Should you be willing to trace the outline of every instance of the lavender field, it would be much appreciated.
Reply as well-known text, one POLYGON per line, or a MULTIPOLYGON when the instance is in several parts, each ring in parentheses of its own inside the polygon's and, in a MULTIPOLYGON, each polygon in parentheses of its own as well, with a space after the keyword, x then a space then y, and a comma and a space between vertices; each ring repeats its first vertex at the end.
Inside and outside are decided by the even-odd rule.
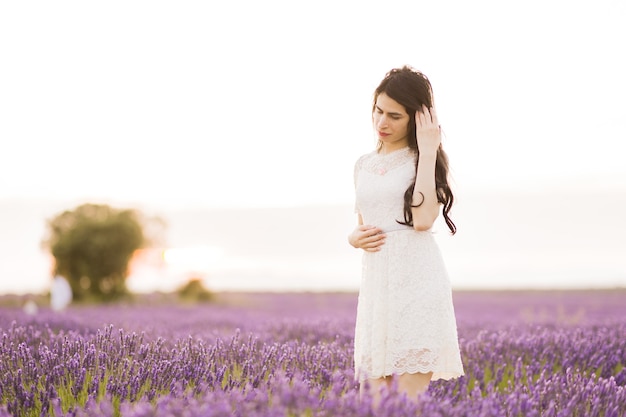
POLYGON ((212 304, 180 305, 161 296, 145 297, 131 304, 99 306, 76 306, 57 314, 43 307, 35 314, 26 314, 19 304, 6 301, 0 311, 0 416, 234 416, 266 417, 295 416, 621 416, 626 415, 626 290, 609 291, 535 292, 458 292, 454 294, 460 341, 466 375, 458 380, 433 382, 418 404, 391 392, 374 411, 368 398, 360 400, 352 366, 352 343, 356 304, 356 294, 248 294, 220 293, 212 304))

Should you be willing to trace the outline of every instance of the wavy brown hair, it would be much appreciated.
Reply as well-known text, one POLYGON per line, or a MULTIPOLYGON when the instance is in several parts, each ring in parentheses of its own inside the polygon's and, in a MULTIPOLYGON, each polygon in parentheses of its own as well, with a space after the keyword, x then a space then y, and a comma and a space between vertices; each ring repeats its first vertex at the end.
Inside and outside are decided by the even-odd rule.
MULTIPOLYGON (((425 105, 429 108, 433 107, 433 95, 431 83, 424 74, 408 66, 390 70, 376 89, 374 95, 374 102, 372 111, 375 111, 375 107, 378 96, 383 93, 403 106, 409 115, 408 130, 408 144, 416 153, 415 169, 416 175, 419 161, 419 149, 417 144, 415 120, 415 113, 425 105)), ((448 174, 449 168, 448 157, 440 144, 437 153, 435 172, 436 191, 438 202, 443 205, 443 217, 452 234, 456 233, 456 226, 450 217, 449 213, 454 201, 454 196, 449 185, 448 174)), ((413 226, 413 217, 411 208, 415 179, 404 194, 404 221, 396 220, 401 224, 413 226)), ((379 148, 383 144, 379 143, 379 148)))

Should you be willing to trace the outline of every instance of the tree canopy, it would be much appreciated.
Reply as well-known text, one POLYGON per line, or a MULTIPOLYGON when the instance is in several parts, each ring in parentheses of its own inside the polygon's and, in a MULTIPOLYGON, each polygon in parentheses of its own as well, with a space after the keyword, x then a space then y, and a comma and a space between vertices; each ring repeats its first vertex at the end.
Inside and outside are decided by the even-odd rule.
POLYGON ((130 209, 117 209, 107 205, 85 204, 72 210, 64 211, 48 221, 48 237, 42 242, 50 251, 55 260, 55 273, 66 278, 70 284, 75 300, 93 299, 105 301, 117 299, 127 293, 126 281, 130 261, 135 251, 148 243, 144 232, 145 218, 140 212, 130 209))

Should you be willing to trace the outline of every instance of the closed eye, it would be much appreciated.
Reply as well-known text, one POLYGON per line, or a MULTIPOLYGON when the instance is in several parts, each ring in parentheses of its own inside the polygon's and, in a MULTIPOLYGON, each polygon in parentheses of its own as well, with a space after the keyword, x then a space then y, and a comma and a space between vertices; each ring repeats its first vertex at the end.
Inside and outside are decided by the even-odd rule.
MULTIPOLYGON (((402 114, 394 112, 389 112, 391 113, 387 113, 392 119, 397 120, 402 118, 402 114)), ((376 113, 381 114, 385 113, 384 112, 380 107, 376 106, 376 113)))

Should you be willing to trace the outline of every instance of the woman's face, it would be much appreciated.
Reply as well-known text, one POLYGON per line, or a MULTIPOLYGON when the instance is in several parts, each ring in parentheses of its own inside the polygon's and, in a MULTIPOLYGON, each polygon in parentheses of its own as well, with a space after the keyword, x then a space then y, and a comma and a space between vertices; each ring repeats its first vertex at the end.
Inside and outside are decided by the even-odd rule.
POLYGON ((408 145, 408 124, 410 119, 408 114, 403 106, 382 92, 377 97, 373 113, 373 125, 384 148, 391 150, 400 148, 408 145))

